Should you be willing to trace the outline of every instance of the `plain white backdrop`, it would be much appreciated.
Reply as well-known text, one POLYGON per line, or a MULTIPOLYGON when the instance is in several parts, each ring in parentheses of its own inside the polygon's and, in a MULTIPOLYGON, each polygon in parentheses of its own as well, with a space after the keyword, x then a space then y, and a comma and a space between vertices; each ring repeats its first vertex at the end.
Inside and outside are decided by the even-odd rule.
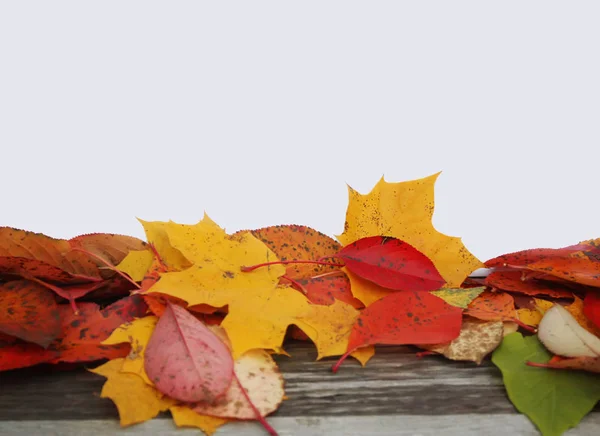
POLYGON ((434 223, 441 232, 460 237, 481 261, 505 252, 536 247, 558 247, 600 236, 598 170, 600 135, 600 2, 507 1, 501 2, 463 1, 250 1, 207 2, 105 1, 0 2, 0 224, 67 238, 85 232, 114 232, 144 237, 136 218, 196 223, 205 211, 227 231, 288 223, 306 224, 330 235, 342 233, 347 201, 347 184, 366 194, 383 174, 388 182, 411 180, 442 171, 437 183, 434 223))

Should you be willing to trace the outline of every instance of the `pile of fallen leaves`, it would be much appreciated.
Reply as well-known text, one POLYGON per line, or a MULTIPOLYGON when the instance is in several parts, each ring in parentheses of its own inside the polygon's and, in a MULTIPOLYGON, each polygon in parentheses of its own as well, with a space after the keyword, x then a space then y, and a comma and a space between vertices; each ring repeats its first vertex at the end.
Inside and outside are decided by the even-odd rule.
POLYGON ((349 355, 365 366, 375 352, 375 345, 414 345, 421 356, 432 354, 480 364, 488 355, 502 373, 508 396, 518 410, 527 415, 544 435, 558 435, 578 424, 600 399, 600 269, 600 238, 559 249, 533 249, 501 256, 482 263, 469 252, 460 239, 439 233, 432 224, 436 175, 404 183, 379 182, 367 196, 350 189, 344 232, 336 240, 303 225, 281 225, 229 234, 207 216, 195 225, 141 221, 148 241, 115 234, 88 234, 65 240, 7 227, 0 228, 0 371, 46 363, 102 363, 89 371, 107 377, 101 395, 115 402, 123 426, 141 423, 169 410, 177 426, 195 426, 210 434, 231 420, 258 420, 270 434, 277 434, 264 418, 276 410, 285 398, 284 379, 271 355, 285 353, 286 338, 313 342, 320 358, 339 356, 334 373, 349 355), (492 272, 483 279, 470 277, 475 270, 487 267, 492 272))

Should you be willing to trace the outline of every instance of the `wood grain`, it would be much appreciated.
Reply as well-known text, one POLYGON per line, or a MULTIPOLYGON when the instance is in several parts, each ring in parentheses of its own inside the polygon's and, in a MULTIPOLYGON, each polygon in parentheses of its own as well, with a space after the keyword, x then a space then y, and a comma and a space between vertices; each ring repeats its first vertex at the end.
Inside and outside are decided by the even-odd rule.
MULTIPOLYGON (((378 347, 376 355, 363 369, 355 360, 348 359, 336 375, 329 370, 335 359, 325 359, 315 363, 316 353, 312 344, 294 343, 286 347, 292 357, 276 356, 286 382, 286 393, 289 398, 272 417, 333 417, 391 415, 415 415, 424 416, 481 414, 492 415, 517 413, 505 394, 499 370, 488 361, 479 366, 473 363, 457 362, 434 356, 419 358, 415 356, 416 349, 409 347, 378 347)), ((0 421, 72 420, 117 419, 118 415, 115 407, 110 400, 99 397, 104 379, 83 369, 63 372, 40 367, 0 373, 0 421)), ((598 405, 592 414, 600 412, 598 405)))
MULTIPOLYGON (((524 415, 506 415, 466 414, 464 415, 420 416, 390 415, 386 416, 308 417, 271 417, 267 419, 281 436, 313 436, 317 435, 350 436, 495 436, 540 436, 539 432, 524 415)), ((99 436, 103 435, 132 436, 158 435, 163 436, 200 436, 198 429, 178 428, 169 420, 155 420, 122 429, 116 420, 64 421, 0 421, 0 435, 6 436, 42 435, 47 436, 99 436)), ((217 430, 214 436, 266 436, 264 429, 257 422, 231 422, 217 430)), ((563 436, 588 436, 597 435, 600 427, 600 414, 589 415, 575 428, 566 432, 563 436)))

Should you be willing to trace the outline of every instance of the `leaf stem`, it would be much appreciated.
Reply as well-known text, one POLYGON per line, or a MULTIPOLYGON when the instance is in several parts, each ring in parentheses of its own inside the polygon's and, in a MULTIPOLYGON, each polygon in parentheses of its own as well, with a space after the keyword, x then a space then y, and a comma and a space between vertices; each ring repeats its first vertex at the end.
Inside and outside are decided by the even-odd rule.
POLYGON ((247 401, 254 412, 257 419, 265 429, 271 436, 278 436, 278 434, 274 428, 269 424, 256 407, 250 398, 246 390, 243 386, 234 370, 233 376, 240 387, 242 393, 247 401))
POLYGON ((288 260, 286 261, 279 261, 267 262, 254 265, 250 266, 242 266, 241 271, 245 272, 249 272, 261 267, 281 264, 279 265, 296 264, 312 264, 332 266, 342 267, 346 265, 337 263, 327 262, 316 260, 288 260))
POLYGON ((537 333, 537 329, 536 329, 533 327, 528 325, 516 318, 507 318, 504 320, 516 323, 519 326, 525 330, 530 332, 533 333, 537 333))
POLYGON ((348 350, 332 367, 332 372, 336 374, 344 360, 357 348, 350 350, 348 350))
POLYGON ((300 283, 297 281, 286 275, 280 277, 282 278, 289 281, 296 289, 300 291, 305 295, 309 294, 308 293, 307 289, 300 283))
POLYGON ((106 265, 107 267, 123 277, 125 279, 135 286, 138 290, 142 287, 126 274, 119 270, 114 266, 101 257, 84 249, 79 248, 77 247, 73 247, 72 250, 81 252, 86 254, 100 262, 106 265))
POLYGON ((421 352, 416 353, 416 357, 418 358, 422 358, 426 356, 434 355, 439 354, 433 351, 423 351, 421 352))
POLYGON ((527 360, 526 365, 533 367, 551 369, 561 369, 563 368, 556 367, 549 363, 541 363, 529 361, 528 362, 527 360))

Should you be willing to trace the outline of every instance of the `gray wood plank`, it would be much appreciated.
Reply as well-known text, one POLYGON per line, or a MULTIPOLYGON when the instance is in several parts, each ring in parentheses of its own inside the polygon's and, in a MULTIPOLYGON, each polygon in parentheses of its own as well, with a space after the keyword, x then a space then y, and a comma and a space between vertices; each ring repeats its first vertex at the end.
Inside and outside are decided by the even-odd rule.
MULTIPOLYGON (((348 359, 336 375, 329 370, 335 359, 326 359, 316 362, 316 353, 312 344, 294 343, 286 347, 292 357, 276 356, 286 382, 286 392, 289 398, 273 416, 280 417, 403 415, 511 414, 516 412, 506 395, 499 370, 488 361, 479 367, 473 363, 451 361, 439 356, 419 359, 415 355, 416 349, 411 347, 378 347, 376 355, 364 369, 354 359, 348 359)), ((104 378, 83 370, 60 372, 32 368, 0 373, 0 421, 27 420, 84 420, 109 418, 117 419, 118 413, 110 400, 98 398, 104 378)), ((600 411, 599 405, 593 413, 600 411)))
MULTIPOLYGON (((540 436, 539 432, 525 416, 500 414, 495 415, 481 414, 430 416, 355 416, 339 417, 324 416, 304 417, 272 417, 267 419, 280 436, 312 436, 316 435, 373 436, 457 436, 540 436)), ((40 435, 49 436, 100 436, 104 435, 135 436, 150 435, 173 436, 199 435, 199 430, 190 428, 177 428, 170 420, 154 420, 122 429, 115 420, 65 421, 0 421, 0 434, 4 436, 40 435)), ((267 432, 256 422, 230 422, 216 431, 215 436, 265 436, 267 432)), ((600 414, 589 415, 575 428, 565 432, 563 436, 588 436, 600 434, 600 414)))

